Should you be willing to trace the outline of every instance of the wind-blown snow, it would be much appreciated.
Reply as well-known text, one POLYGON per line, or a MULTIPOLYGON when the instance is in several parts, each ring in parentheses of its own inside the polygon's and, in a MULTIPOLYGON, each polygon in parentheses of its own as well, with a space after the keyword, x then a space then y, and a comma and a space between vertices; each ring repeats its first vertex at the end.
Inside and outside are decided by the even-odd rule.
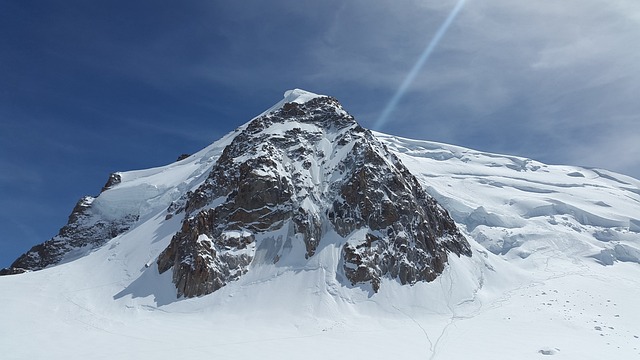
MULTIPOLYGON (((255 258, 248 273, 212 294, 194 299, 176 299, 170 272, 159 276, 155 260, 182 223, 178 216, 165 220, 167 207, 186 192, 198 187, 236 131, 188 158, 165 167, 120 173, 122 182, 98 196, 92 206, 106 216, 118 217, 123 213, 137 213, 141 219, 131 229, 90 254, 70 262, 31 273, 0 277, 0 347, 3 359, 146 359, 204 357, 231 359, 326 359, 350 356, 357 358, 447 359, 539 359, 546 356, 561 359, 631 359, 640 356, 640 315, 636 302, 640 294, 640 180, 603 170, 543 164, 529 159, 485 153, 449 145, 400 138, 374 133, 417 177, 427 191, 447 209, 469 239, 473 249, 473 258, 451 258, 445 273, 433 282, 402 287, 394 280, 384 280, 379 293, 340 284, 340 243, 351 239, 328 233, 311 260, 293 264, 294 259, 304 259, 304 245, 291 243, 291 256, 275 265, 271 260, 284 245, 278 243, 280 229, 256 239, 255 258)), ((293 89, 268 112, 288 102, 303 102, 320 95, 293 89)), ((331 181, 311 175, 310 182, 331 181)), ((327 151, 332 151, 331 139, 327 139, 327 151)), ((230 232, 226 236, 239 236, 243 234, 230 232)))
POLYGON ((121 177, 121 183, 100 194, 93 203, 93 209, 107 218, 118 218, 126 214, 134 214, 145 218, 160 211, 164 211, 171 203, 188 191, 197 188, 206 178, 212 166, 221 154, 224 147, 228 145, 239 131, 238 129, 196 153, 182 160, 166 166, 142 170, 123 172, 118 173, 121 177))

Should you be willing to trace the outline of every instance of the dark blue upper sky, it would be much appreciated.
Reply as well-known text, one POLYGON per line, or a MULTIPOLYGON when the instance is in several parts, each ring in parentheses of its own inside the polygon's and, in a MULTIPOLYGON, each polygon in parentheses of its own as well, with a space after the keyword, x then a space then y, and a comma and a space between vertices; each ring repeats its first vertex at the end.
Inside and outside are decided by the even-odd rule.
MULTIPOLYGON (((181 153, 194 153, 280 100, 285 89, 300 88, 337 97, 365 128, 372 125, 457 1, 292 1, 44 1, 12 0, 0 2, 0 267, 5 266, 31 246, 55 235, 81 195, 97 194, 111 172, 159 166, 174 161, 181 153)), ((545 162, 601 167, 640 178, 640 47, 636 46, 640 27, 640 3, 633 1, 580 0, 527 2, 504 0, 468 1, 381 131, 402 136, 446 142, 482 150, 524 156, 545 162)))

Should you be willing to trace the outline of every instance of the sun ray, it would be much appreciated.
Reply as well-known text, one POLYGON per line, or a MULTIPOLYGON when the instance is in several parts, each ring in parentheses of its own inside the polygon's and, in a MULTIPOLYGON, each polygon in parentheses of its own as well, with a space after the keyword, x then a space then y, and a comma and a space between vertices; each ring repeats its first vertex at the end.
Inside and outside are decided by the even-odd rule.
POLYGON ((413 67, 407 75, 398 89, 390 100, 377 120, 373 127, 374 130, 381 130, 383 126, 385 126, 389 119, 390 114, 395 110, 401 99, 415 79, 418 74, 425 64, 455 19, 466 3, 466 0, 459 0, 446 19, 440 27, 418 59, 413 67))

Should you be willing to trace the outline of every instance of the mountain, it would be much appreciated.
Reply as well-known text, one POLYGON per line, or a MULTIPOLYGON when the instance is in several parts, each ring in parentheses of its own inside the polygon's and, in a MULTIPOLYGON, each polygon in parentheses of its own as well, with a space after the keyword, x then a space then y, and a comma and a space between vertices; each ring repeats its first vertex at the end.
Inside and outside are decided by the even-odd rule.
POLYGON ((334 356, 462 359, 469 358, 538 358, 546 354, 571 359, 595 357, 632 358, 640 354, 635 300, 640 292, 640 181, 605 170, 543 164, 529 159, 480 152, 446 144, 400 138, 362 129, 335 99, 293 89, 279 103, 202 151, 164 167, 112 174, 99 196, 82 198, 57 236, 22 255, 5 273, 28 272, 0 278, 0 346, 10 358, 144 358, 198 356, 326 359, 334 356))
MULTIPOLYGON (((445 210, 426 194, 416 179, 380 141, 356 122, 335 99, 298 90, 286 92, 283 104, 252 120, 237 133, 215 161, 204 182, 184 192, 168 206, 166 221, 178 215, 183 218, 180 228, 157 260, 160 274, 171 269, 178 296, 194 297, 209 294, 246 273, 250 267, 264 263, 304 267, 307 259, 313 257, 320 246, 334 245, 340 248, 339 264, 327 265, 337 267, 337 277, 346 279, 352 285, 367 284, 377 293, 382 276, 397 279, 402 284, 414 284, 418 281, 433 281, 444 269, 449 254, 472 256, 469 245, 445 210)), ((69 254, 87 253, 131 228, 140 217, 139 206, 114 201, 109 207, 119 210, 115 216, 100 205, 102 195, 97 198, 85 197, 75 206, 68 223, 55 238, 35 247, 15 261, 6 273, 36 270, 59 263, 69 254)), ((121 174, 112 174, 102 191, 107 196, 123 187, 121 174)))

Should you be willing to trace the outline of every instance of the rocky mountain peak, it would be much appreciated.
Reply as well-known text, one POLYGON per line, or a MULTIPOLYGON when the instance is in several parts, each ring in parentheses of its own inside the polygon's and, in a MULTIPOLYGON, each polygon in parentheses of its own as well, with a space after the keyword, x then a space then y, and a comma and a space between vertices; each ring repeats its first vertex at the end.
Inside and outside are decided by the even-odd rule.
POLYGON ((295 90, 285 93, 285 102, 253 120, 241 130, 224 150, 203 184, 171 205, 167 217, 184 214, 182 227, 158 258, 158 269, 162 273, 171 269, 179 296, 193 297, 210 293, 248 272, 250 264, 264 263, 279 264, 297 264, 314 256, 327 234, 336 234, 331 238, 340 243, 340 264, 334 264, 351 285, 370 285, 376 292, 383 276, 399 279, 402 284, 433 280, 444 269, 449 251, 459 255, 470 255, 469 246, 445 210, 426 194, 413 176, 371 133, 358 125, 354 118, 345 111, 336 99, 295 90))
POLYGON ((403 285, 434 280, 444 269, 450 254, 471 256, 470 247, 447 212, 430 197, 403 164, 368 130, 361 127, 336 99, 296 89, 286 92, 283 100, 234 132, 206 149, 165 168, 111 174, 98 197, 83 197, 74 208, 67 223, 54 238, 29 250, 0 275, 40 269, 85 255, 114 238, 134 228, 141 217, 163 219, 158 213, 165 210, 164 221, 179 217, 181 224, 157 258, 157 268, 160 273, 170 271, 179 296, 191 297, 209 294, 238 279, 254 267, 273 266, 297 271, 319 262, 335 276, 335 280, 345 286, 357 286, 378 292, 383 278, 395 279, 403 285), (174 182, 174 177, 162 178, 163 171, 169 168, 190 172, 187 180, 174 182))

